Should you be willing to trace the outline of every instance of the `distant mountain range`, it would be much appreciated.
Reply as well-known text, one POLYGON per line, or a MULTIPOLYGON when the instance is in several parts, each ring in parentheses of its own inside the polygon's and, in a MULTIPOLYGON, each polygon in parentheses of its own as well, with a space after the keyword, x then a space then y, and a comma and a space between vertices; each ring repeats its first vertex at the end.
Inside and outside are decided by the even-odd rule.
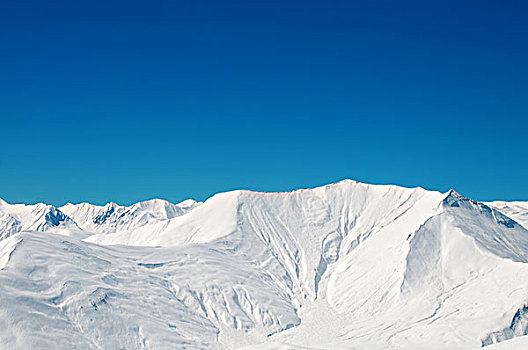
POLYGON ((10 204, 0 200, 0 348, 130 349, 219 348, 275 348, 439 349, 476 348, 498 342, 490 348, 505 349, 527 346, 525 338, 505 341, 528 333, 528 202, 476 202, 452 190, 446 193, 387 185, 372 185, 346 180, 335 184, 289 192, 269 193, 240 190, 218 194, 201 203, 189 200, 176 204, 157 199, 137 203, 128 207, 110 203, 102 207, 86 203, 61 206, 10 204))

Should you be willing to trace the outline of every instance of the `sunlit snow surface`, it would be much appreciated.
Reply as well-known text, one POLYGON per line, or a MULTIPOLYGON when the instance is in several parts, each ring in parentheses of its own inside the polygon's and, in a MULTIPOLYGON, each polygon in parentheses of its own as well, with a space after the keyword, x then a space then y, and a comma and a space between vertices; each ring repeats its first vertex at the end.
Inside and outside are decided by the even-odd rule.
POLYGON ((526 228, 528 228, 528 202, 514 201, 515 202, 497 201, 493 202, 486 203, 486 204, 499 210, 522 225, 526 228))
MULTIPOLYGON (((478 348, 485 344, 524 335, 528 321, 521 312, 528 301, 528 232, 520 224, 523 213, 512 215, 500 205, 488 206, 466 198, 453 191, 445 193, 391 186, 368 185, 348 180, 333 185, 284 193, 236 191, 215 195, 202 204, 190 201, 175 205, 158 199, 124 207, 113 204, 98 207, 86 203, 56 208, 42 204, 29 206, 0 203, 0 348, 128 349, 221 348, 302 348, 415 349, 478 348)), ((525 340, 520 338, 501 343, 490 348, 509 349, 525 340)))

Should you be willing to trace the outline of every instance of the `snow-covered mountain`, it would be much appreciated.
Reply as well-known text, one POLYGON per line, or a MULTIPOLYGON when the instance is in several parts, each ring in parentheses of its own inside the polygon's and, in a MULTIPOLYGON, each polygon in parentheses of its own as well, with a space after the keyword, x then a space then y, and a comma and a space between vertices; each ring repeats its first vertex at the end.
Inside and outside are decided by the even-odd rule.
POLYGON ((75 222, 61 211, 53 206, 40 203, 34 205, 14 204, 10 204, 0 199, 0 239, 8 237, 20 231, 45 231, 57 228, 62 228, 75 230, 79 229, 75 222))
POLYGON ((173 218, 183 214, 201 204, 190 199, 177 204, 173 204, 167 201, 159 199, 154 199, 146 201, 139 202, 128 207, 118 205, 112 202, 102 206, 93 205, 88 203, 73 204, 69 203, 59 208, 64 213, 74 220, 83 230, 90 232, 104 233, 128 230, 173 218))
POLYGON ((528 201, 514 201, 510 202, 502 201, 496 201, 492 202, 485 203, 488 205, 497 209, 503 213, 510 217, 522 225, 526 228, 528 228, 528 201))
POLYGON ((528 231, 503 211, 467 198, 453 191, 442 193, 416 188, 365 184, 346 180, 336 184, 282 193, 235 191, 215 195, 202 204, 192 202, 176 205, 156 200, 123 207, 111 203, 103 207, 87 204, 67 205, 58 209, 72 226, 58 231, 35 232, 27 226, 2 235, 0 242, 0 342, 1 348, 242 348, 356 348, 360 349, 407 348, 423 349, 474 348, 526 334, 528 321, 528 231), (64 234, 67 230, 85 230, 86 236, 64 234))

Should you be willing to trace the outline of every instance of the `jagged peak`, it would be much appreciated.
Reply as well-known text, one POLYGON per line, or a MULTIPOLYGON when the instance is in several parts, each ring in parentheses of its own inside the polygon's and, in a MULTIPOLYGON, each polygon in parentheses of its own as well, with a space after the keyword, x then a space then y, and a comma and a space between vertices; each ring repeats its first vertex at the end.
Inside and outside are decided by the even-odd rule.
POLYGON ((459 207, 462 203, 466 203, 471 206, 480 210, 490 211, 493 209, 484 203, 476 201, 461 194, 454 189, 450 189, 447 193, 444 202, 447 205, 453 207, 459 207))
POLYGON ((443 201, 444 205, 448 207, 461 208, 465 208, 471 210, 475 210, 493 219, 495 222, 508 228, 513 228, 520 225, 516 221, 505 215, 495 208, 485 203, 476 201, 471 199, 464 196, 452 189, 447 193, 447 195, 443 201))
POLYGON ((470 199, 462 195, 454 189, 450 189, 446 194, 445 199, 444 197, 443 203, 451 207, 458 207, 463 202, 469 202, 473 204, 476 204, 477 202, 470 199))
POLYGON ((450 189, 447 193, 448 196, 463 197, 460 193, 453 189, 450 189))

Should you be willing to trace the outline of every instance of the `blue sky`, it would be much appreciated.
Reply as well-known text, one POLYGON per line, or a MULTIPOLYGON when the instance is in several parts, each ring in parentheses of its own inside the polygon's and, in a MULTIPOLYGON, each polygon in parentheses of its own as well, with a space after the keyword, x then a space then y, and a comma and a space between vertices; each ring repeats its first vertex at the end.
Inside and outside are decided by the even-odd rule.
POLYGON ((201 200, 217 192, 239 188, 273 191, 315 186, 348 178, 371 183, 388 183, 442 190, 453 188, 474 199, 527 199, 528 53, 527 2, 521 1, 327 1, 22 1, 6 0, 0 6, 0 120, 1 124, 0 197, 11 202, 46 202, 56 204, 85 201, 102 204, 111 200, 124 204, 154 197, 177 201, 190 197, 201 200))

